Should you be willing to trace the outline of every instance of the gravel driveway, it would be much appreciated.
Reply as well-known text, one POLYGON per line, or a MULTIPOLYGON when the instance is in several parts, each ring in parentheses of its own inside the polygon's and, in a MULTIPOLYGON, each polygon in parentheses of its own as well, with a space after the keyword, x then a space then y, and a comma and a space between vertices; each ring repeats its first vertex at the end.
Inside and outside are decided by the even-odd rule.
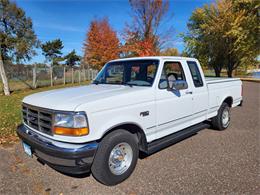
POLYGON ((92 176, 81 178, 75 178, 64 175, 46 166, 41 165, 35 158, 31 159, 24 154, 20 143, 6 147, 0 147, 0 194, 105 194, 146 194, 150 193, 157 194, 243 194, 259 194, 259 161, 260 101, 260 84, 244 82, 244 103, 242 108, 238 107, 232 110, 232 115, 231 126, 225 131, 220 132, 209 129, 202 130, 196 135, 169 147, 146 158, 138 161, 137 167, 131 177, 124 182, 114 187, 107 187, 96 182, 92 176))

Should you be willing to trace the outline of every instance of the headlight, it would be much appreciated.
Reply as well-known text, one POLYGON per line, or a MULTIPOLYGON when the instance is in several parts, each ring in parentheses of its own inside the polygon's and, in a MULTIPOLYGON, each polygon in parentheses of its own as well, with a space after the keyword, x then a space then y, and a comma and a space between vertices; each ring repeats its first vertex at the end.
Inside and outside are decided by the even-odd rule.
POLYGON ((87 135, 89 132, 86 115, 85 114, 80 112, 81 113, 59 113, 55 114, 54 129, 54 134, 72 136, 80 136, 87 135))

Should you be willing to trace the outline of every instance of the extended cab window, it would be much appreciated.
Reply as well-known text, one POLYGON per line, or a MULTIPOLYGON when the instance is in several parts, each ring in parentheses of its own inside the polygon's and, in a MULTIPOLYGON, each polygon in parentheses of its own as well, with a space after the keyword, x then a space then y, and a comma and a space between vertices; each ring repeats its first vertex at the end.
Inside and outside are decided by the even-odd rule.
POLYGON ((201 75, 196 62, 192 61, 187 61, 187 63, 189 67, 192 77, 193 81, 195 87, 202 87, 203 85, 203 83, 201 75))
POLYGON ((180 62, 165 62, 164 65, 160 80, 159 84, 159 88, 162 89, 166 89, 167 87, 167 77, 172 74, 174 76, 175 80, 186 80, 185 77, 185 75, 180 62))

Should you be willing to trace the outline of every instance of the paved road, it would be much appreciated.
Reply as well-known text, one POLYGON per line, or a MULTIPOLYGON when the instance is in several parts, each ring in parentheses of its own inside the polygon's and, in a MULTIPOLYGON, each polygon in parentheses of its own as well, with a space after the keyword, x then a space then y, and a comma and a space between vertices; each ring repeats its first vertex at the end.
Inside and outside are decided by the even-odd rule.
POLYGON ((120 185, 113 187, 107 187, 96 182, 92 176, 84 178, 74 178, 60 174, 47 166, 43 166, 34 159, 28 158, 24 153, 20 144, 16 144, 8 147, 0 148, 0 194, 73 194, 146 194, 150 193, 157 194, 228 194, 232 193, 239 194, 259 194, 259 161, 260 101, 260 84, 252 83, 244 83, 244 106, 233 109, 231 125, 228 130, 221 132, 208 129, 202 130, 196 135, 179 143, 165 149, 142 160, 139 160, 135 171, 131 177, 120 185))

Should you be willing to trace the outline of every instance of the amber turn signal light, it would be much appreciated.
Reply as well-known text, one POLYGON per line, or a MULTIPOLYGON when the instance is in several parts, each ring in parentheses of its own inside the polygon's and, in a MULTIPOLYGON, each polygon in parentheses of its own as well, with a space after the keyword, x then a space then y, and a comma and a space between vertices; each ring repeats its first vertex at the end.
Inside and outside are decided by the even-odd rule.
POLYGON ((54 134, 60 135, 73 136, 79 136, 88 135, 89 133, 89 129, 87 127, 81 128, 74 128, 58 127, 54 127, 54 134))

